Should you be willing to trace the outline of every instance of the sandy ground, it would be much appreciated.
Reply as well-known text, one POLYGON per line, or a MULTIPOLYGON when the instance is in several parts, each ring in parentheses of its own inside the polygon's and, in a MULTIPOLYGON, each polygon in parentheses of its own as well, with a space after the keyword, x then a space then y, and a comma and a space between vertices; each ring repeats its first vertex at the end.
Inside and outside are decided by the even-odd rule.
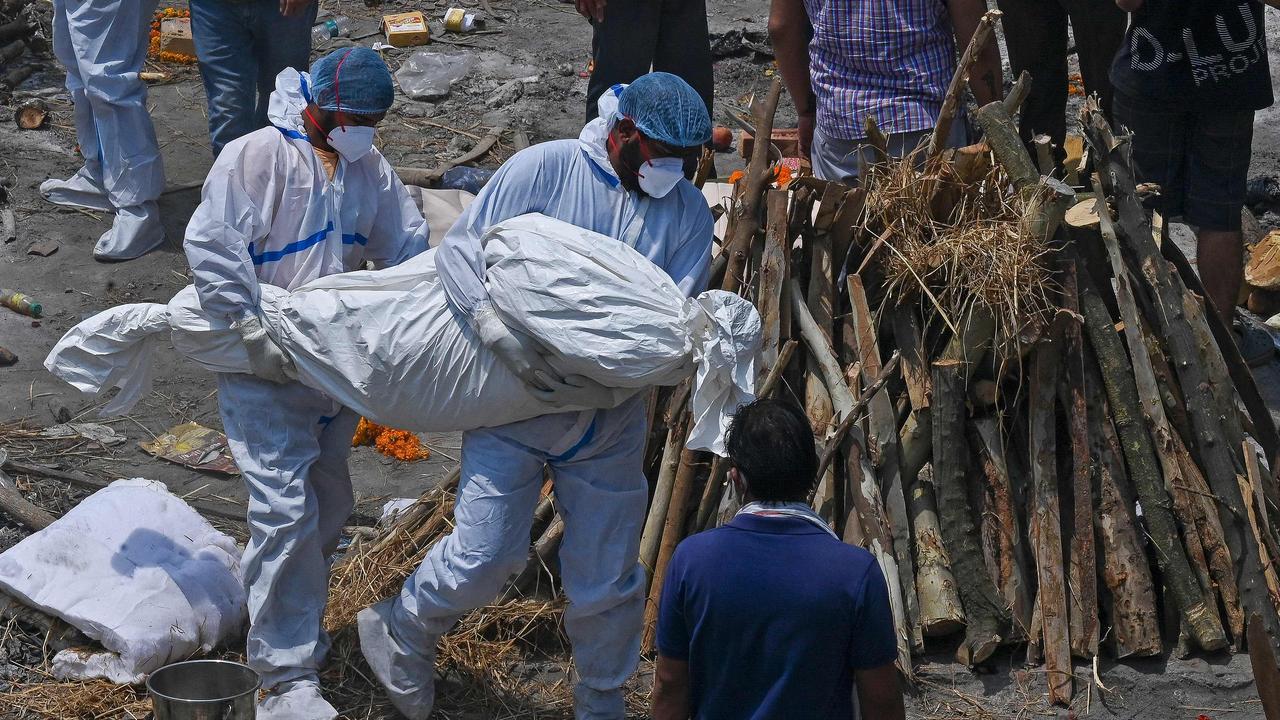
MULTIPOLYGON (((160 203, 170 243, 145 258, 122 264, 100 264, 91 259, 93 241, 109 227, 110 217, 51 206, 41 200, 36 189, 43 179, 70 175, 78 166, 70 103, 61 88, 62 74, 51 57, 33 59, 43 68, 19 90, 16 97, 43 96, 55 109, 51 129, 19 132, 8 119, 0 119, 0 177, 9 178, 20 239, 0 248, 0 286, 28 292, 44 304, 46 317, 38 322, 0 309, 0 344, 20 356, 17 366, 0 369, 0 423, 22 420, 39 427, 72 417, 93 420, 97 400, 81 395, 43 370, 41 361, 59 337, 76 322, 99 310, 125 302, 164 302, 189 281, 180 245, 185 223, 199 200, 198 186, 211 162, 207 138, 204 94, 193 68, 177 69, 171 81, 151 87, 149 98, 170 186, 160 203), (30 243, 55 240, 61 248, 49 258, 25 254, 30 243)), ((485 129, 503 124, 523 131, 532 142, 576 135, 581 126, 590 40, 589 26, 566 5, 550 0, 492 0, 500 33, 459 39, 472 47, 436 45, 431 48, 474 56, 477 65, 441 102, 423 103, 400 97, 379 133, 379 143, 393 164, 431 167, 441 158, 463 153, 485 129)), ((1101 663, 1099 676, 1108 693, 1087 682, 1093 668, 1079 667, 1079 696, 1071 715, 1107 718, 1234 718, 1261 717, 1246 657, 1220 657, 1101 663)), ((131 440, 124 447, 56 458, 64 467, 105 478, 143 476, 163 481, 178 493, 238 507, 245 501, 240 479, 198 473, 148 456, 135 446, 172 426, 192 421, 220 429, 213 376, 167 352, 160 353, 155 389, 129 417, 112 421, 113 427, 131 440)), ((1054 716, 1043 700, 1044 684, 1036 669, 1023 669, 1021 652, 1002 656, 981 675, 950 663, 948 647, 938 647, 921 668, 924 693, 912 700, 914 718, 1054 716)), ((429 461, 406 465, 361 448, 353 453, 351 466, 361 514, 374 517, 385 498, 419 495, 455 466, 460 444, 456 434, 425 438, 434 455, 429 461)), ((751 92, 762 92, 771 80, 768 58, 747 52, 716 61, 718 121, 730 104, 742 104, 751 92)), ((746 31, 763 43, 768 0, 710 0, 711 32, 746 31)), ((1280 109, 1280 105, 1258 115, 1253 174, 1280 175, 1280 109)), ((376 31, 375 13, 360 2, 325 0, 322 7, 334 14, 352 16, 356 37, 376 31)), ((378 13, 418 8, 439 17, 446 3, 390 0, 378 13)), ((1280 49, 1280 12, 1268 11, 1270 46, 1280 49)), ((742 163, 734 155, 721 155, 717 164, 722 176, 742 163)), ((386 56, 394 68, 413 50, 390 50, 386 56)), ((795 111, 784 101, 778 124, 793 124, 795 111)), ((511 154, 511 134, 495 153, 499 159, 511 154)), ((1280 51, 1271 51, 1273 74, 1280 79, 1280 51)), ((7 546, 17 534, 1 527, 0 543, 7 546)))

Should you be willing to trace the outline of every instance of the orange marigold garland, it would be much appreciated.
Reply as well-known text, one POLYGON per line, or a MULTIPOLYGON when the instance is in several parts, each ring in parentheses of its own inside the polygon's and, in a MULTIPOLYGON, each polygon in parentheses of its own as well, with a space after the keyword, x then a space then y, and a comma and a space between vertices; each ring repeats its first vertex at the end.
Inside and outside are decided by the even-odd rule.
POLYGON ((378 452, 402 461, 415 461, 430 458, 430 451, 422 445, 417 435, 409 431, 389 428, 372 422, 365 418, 361 418, 352 440, 352 447, 373 446, 378 452))
POLYGON ((190 18, 189 10, 169 7, 155 12, 151 26, 149 46, 149 56, 156 60, 177 64, 191 65, 197 63, 197 58, 187 54, 168 51, 164 51, 160 49, 162 21, 166 19, 181 18, 190 18))

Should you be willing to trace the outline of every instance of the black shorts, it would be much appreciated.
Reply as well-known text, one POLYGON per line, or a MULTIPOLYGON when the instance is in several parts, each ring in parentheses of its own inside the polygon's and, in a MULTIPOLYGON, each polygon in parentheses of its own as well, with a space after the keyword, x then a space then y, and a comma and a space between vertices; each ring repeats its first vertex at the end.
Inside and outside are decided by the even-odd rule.
POLYGON ((1162 192, 1154 207, 1168 218, 1180 217, 1186 223, 1202 230, 1228 231, 1240 229, 1251 154, 1254 112, 1233 110, 1217 111, 1210 109, 1197 112, 1186 107, 1136 98, 1117 89, 1113 101, 1114 119, 1133 134, 1132 147, 1138 182, 1158 183, 1162 192))

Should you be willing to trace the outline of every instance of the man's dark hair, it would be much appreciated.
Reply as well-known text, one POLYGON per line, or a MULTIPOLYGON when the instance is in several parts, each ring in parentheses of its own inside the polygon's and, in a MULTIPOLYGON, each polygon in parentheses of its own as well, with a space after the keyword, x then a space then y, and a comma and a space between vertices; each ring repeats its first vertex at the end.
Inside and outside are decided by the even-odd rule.
POLYGON ((781 400, 760 399, 739 408, 729 429, 726 443, 729 460, 740 472, 748 490, 755 500, 776 502, 787 501, 805 501, 815 482, 818 462, 813 433, 808 418, 795 403, 781 400))

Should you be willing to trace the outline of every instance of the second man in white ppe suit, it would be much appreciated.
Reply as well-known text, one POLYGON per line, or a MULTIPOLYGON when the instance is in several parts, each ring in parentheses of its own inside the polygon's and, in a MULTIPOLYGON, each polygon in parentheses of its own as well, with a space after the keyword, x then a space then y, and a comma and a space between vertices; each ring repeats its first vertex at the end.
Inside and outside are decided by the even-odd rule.
POLYGON ((250 537, 242 563, 251 621, 246 644, 247 663, 263 676, 263 688, 271 690, 257 709, 260 720, 330 720, 338 714, 320 695, 317 673, 330 643, 320 627, 327 597, 329 562, 354 501, 346 462, 358 416, 320 393, 291 380, 293 369, 287 355, 264 330, 257 315, 262 282, 290 289, 314 279, 359 268, 368 260, 378 267, 393 266, 427 249, 428 225, 385 158, 372 145, 374 127, 393 103, 392 79, 382 59, 370 49, 339 49, 313 63, 310 74, 289 69, 280 73, 270 104, 271 125, 230 142, 219 156, 204 185, 202 200, 187 228, 185 248, 204 311, 231 320, 245 341, 254 375, 219 374, 219 403, 226 436, 248 488, 250 537))
POLYGON ((77 139, 85 165, 67 180, 48 180, 39 187, 46 200, 62 205, 114 212, 113 226, 98 239, 92 254, 98 260, 117 261, 138 258, 163 243, 165 237, 156 202, 164 188, 164 174, 153 124, 146 106, 147 89, 139 76, 149 49, 149 32, 157 0, 54 0, 54 52, 67 71, 66 86, 73 99, 77 139))
MULTIPOLYGON (((625 713, 621 684, 635 671, 640 649, 645 579, 637 554, 649 489, 642 468, 647 428, 643 392, 612 409, 555 414, 464 434, 462 467, 453 532, 433 547, 398 596, 359 613, 358 622, 362 651, 395 706, 411 720, 426 719, 434 703, 433 667, 437 640, 462 614, 493 599, 510 576, 525 566, 533 511, 539 499, 544 464, 553 470, 556 501, 566 527, 560 552, 562 584, 571 603, 564 616, 579 678, 574 694, 577 718, 623 720, 625 713)), ((594 390, 584 378, 560 378, 534 341, 504 326, 487 297, 480 240, 490 225, 533 211, 621 240, 663 268, 687 295, 703 291, 708 275, 714 223, 703 196, 682 174, 710 137, 710 120, 702 98, 674 74, 650 73, 628 86, 616 86, 600 100, 600 118, 586 125, 579 139, 543 143, 519 152, 502 167, 448 233, 436 254, 437 269, 450 303, 483 343, 527 382, 530 392, 552 402, 568 402, 594 390)))

